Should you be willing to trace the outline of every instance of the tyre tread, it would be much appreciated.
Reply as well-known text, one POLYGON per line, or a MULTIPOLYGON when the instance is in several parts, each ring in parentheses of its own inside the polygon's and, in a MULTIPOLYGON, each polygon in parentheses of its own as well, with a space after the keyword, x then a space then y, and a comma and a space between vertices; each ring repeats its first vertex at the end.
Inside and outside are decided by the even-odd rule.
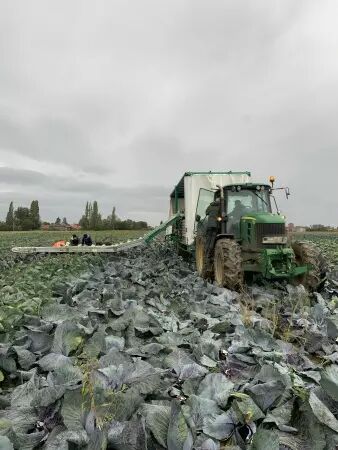
POLYGON ((219 239, 216 244, 215 249, 214 270, 216 274, 217 254, 221 253, 223 261, 223 279, 222 286, 231 289, 235 289, 241 287, 243 283, 243 273, 241 261, 241 249, 237 242, 233 240, 227 239, 219 239))

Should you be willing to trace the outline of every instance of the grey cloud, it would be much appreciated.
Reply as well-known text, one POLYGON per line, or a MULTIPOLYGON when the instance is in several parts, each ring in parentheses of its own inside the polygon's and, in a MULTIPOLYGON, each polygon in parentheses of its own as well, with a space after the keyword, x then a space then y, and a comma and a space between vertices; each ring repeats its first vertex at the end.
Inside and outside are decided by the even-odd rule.
POLYGON ((58 176, 48 176, 37 171, 11 168, 7 167, 0 167, 0 188, 13 188, 4 192, 0 192, 0 208, 4 215, 11 200, 17 205, 27 205, 35 198, 39 199, 41 212, 43 219, 53 220, 57 215, 65 215, 73 221, 77 221, 82 215, 86 201, 98 200, 103 215, 108 215, 114 205, 121 216, 141 219, 148 215, 159 221, 163 216, 162 210, 167 210, 168 197, 167 193, 170 187, 162 186, 139 185, 134 187, 116 187, 103 183, 58 176), (12 189, 17 186, 21 187, 19 191, 12 189))
POLYGON ((32 123, 26 124, 3 116, 0 120, 0 147, 10 150, 14 153, 19 153, 37 160, 41 160, 61 162, 78 163, 81 164, 81 156, 85 161, 92 150, 90 146, 83 136, 83 132, 76 127, 70 120, 65 120, 57 118, 44 118, 32 123))
POLYGON ((99 181, 92 181, 84 179, 80 177, 67 177, 55 175, 46 175, 40 172, 34 170, 20 169, 9 167, 0 167, 0 184, 4 185, 37 186, 46 188, 50 191, 58 192, 81 193, 87 193, 94 192, 98 193, 108 191, 112 188, 108 185, 99 181))
POLYGON ((23 186, 30 185, 41 185, 45 186, 49 182, 48 177, 41 173, 33 170, 22 169, 18 169, 10 167, 0 167, 0 184, 11 185, 25 185, 23 186))

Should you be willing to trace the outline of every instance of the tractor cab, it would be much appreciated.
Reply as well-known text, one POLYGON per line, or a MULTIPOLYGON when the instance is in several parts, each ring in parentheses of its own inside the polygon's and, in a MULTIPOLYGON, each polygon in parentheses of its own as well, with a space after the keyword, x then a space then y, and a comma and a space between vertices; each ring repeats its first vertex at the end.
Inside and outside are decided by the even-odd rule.
MULTIPOLYGON (((265 215, 273 214, 270 201, 270 195, 271 189, 269 185, 246 184, 225 186, 223 189, 223 196, 225 204, 225 213, 227 218, 226 227, 227 234, 233 234, 238 239, 240 239, 240 225, 242 217, 248 217, 253 218, 256 214, 265 215)), ((216 196, 221 197, 220 189, 216 194, 216 196)))
MULTIPOLYGON (((241 219, 244 218, 251 221, 258 218, 267 220, 272 214, 272 209, 270 200, 271 186, 265 184, 243 183, 241 184, 233 184, 225 186, 214 191, 203 189, 200 190, 196 213, 196 221, 195 228, 198 229, 198 223, 207 220, 211 221, 215 220, 221 223, 224 222, 222 234, 231 235, 237 239, 241 239, 241 219)), ((280 223, 280 219, 275 218, 280 223)))

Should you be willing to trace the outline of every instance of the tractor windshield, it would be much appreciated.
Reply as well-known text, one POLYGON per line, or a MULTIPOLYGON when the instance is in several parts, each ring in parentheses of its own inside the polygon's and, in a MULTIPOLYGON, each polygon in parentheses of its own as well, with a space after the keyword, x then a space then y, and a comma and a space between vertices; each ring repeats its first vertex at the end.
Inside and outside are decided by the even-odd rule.
POLYGON ((236 234, 239 230, 239 222, 242 216, 251 212, 256 212, 267 213, 271 212, 271 208, 269 194, 267 190, 262 190, 258 191, 253 189, 243 189, 239 191, 227 191, 227 204, 228 226, 228 232, 234 233, 236 234))
POLYGON ((259 191, 253 190, 246 190, 244 189, 240 191, 228 191, 227 212, 229 216, 238 216, 238 221, 243 214, 251 212, 271 212, 270 200, 268 191, 264 190, 259 191))

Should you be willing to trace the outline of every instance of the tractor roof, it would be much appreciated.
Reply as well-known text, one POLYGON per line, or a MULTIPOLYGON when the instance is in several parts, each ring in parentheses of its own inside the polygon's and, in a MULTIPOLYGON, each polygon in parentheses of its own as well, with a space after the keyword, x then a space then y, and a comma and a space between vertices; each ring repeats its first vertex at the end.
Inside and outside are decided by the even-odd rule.
POLYGON ((240 186, 246 188, 254 188, 257 186, 265 186, 263 187, 268 188, 272 187, 269 184, 265 183, 261 183, 257 182, 253 183, 249 182, 251 183, 234 183, 224 186, 226 189, 230 188, 234 186, 240 186))
POLYGON ((252 174, 248 171, 239 172, 227 171, 223 171, 225 172, 220 171, 214 172, 210 171, 208 172, 185 172, 184 174, 175 187, 170 196, 172 198, 176 197, 175 196, 175 191, 176 193, 178 198, 184 198, 184 181, 185 177, 189 176, 200 175, 210 176, 211 175, 234 175, 239 174, 237 175, 245 174, 249 176, 252 174))

